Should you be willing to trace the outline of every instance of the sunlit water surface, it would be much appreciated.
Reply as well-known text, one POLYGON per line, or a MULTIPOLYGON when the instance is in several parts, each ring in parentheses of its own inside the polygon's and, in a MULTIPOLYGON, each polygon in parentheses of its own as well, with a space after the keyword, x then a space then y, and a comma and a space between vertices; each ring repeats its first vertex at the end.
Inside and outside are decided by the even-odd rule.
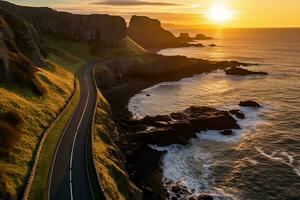
POLYGON ((191 140, 188 146, 175 145, 164 148, 155 147, 160 150, 169 150, 163 159, 163 172, 166 179, 184 184, 196 193, 210 193, 218 199, 258 199, 267 200, 300 199, 300 44, 300 29, 262 29, 244 30, 220 30, 209 32, 216 39, 203 42, 207 45, 214 43, 217 47, 164 49, 158 53, 165 55, 183 55, 196 58, 206 58, 212 60, 235 60, 258 63, 263 65, 248 67, 252 70, 259 70, 268 72, 269 76, 251 76, 247 77, 231 76, 226 76, 223 71, 217 71, 212 73, 199 75, 174 82, 161 83, 145 90, 131 98, 128 107, 131 112, 137 116, 165 114, 182 110, 192 105, 204 106, 210 106, 221 109, 239 108, 237 103, 242 100, 254 100, 260 103, 263 107, 259 109, 242 109, 248 119, 238 121, 242 128, 232 136, 222 136, 215 131, 200 132, 198 138, 191 140))

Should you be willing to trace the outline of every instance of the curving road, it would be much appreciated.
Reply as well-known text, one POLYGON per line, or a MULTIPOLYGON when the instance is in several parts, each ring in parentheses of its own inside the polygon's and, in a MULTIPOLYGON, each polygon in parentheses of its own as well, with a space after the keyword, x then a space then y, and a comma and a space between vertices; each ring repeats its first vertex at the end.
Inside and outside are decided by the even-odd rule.
POLYGON ((93 67, 93 63, 89 63, 79 72, 80 92, 80 101, 65 129, 56 151, 50 176, 49 184, 48 199, 59 200, 86 200, 95 199, 95 193, 93 189, 89 174, 90 174, 88 164, 89 156, 91 156, 90 148, 91 142, 91 129, 93 121, 93 117, 96 100, 96 85, 95 87, 92 71, 93 67))

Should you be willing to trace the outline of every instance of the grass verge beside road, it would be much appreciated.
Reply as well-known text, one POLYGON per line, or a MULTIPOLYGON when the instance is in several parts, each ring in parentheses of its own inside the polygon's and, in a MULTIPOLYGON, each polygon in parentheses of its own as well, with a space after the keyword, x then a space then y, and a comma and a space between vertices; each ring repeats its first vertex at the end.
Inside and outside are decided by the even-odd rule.
POLYGON ((44 143, 38 164, 35 175, 35 177, 30 194, 29 199, 32 200, 38 200, 47 199, 48 183, 48 179, 51 169, 52 163, 55 153, 56 149, 65 127, 72 115, 74 110, 78 104, 80 97, 80 90, 79 83, 77 83, 77 87, 75 89, 74 94, 64 113, 54 126, 52 127, 48 136, 44 143))

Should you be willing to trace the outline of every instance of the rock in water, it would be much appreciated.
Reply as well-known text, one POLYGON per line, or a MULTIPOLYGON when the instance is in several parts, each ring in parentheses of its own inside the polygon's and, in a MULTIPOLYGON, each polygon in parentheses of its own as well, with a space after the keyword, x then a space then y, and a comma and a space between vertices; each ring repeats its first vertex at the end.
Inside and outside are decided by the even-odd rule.
MULTIPOLYGON (((148 144, 155 144, 161 146, 165 146, 173 144, 181 144, 186 145, 190 139, 196 137, 196 133, 201 131, 208 130, 222 130, 239 129, 240 127, 237 122, 227 111, 223 111, 208 107, 201 107, 193 106, 183 111, 177 113, 173 113, 170 115, 161 115, 153 117, 148 116, 140 120, 135 120, 135 122, 132 120, 129 121, 132 126, 127 130, 131 134, 127 136, 130 137, 134 140, 138 140, 140 142, 148 144), (148 129, 144 125, 152 128, 148 129)), ((230 133, 227 130, 226 133, 230 133)))
POLYGON ((229 113, 236 116, 237 118, 241 119, 245 119, 245 114, 243 113, 239 110, 230 110, 229 113))
POLYGON ((233 131, 231 130, 226 130, 219 132, 223 135, 232 135, 233 133, 233 131))
POLYGON ((239 106, 246 107, 253 107, 257 108, 261 107, 258 103, 254 101, 249 100, 247 101, 241 101, 239 104, 239 106))
POLYGON ((178 40, 182 41, 183 42, 190 42, 194 40, 190 37, 189 33, 181 33, 179 37, 178 36, 178 40))
POLYGON ((228 75, 239 75, 243 76, 250 75, 268 75, 268 73, 264 72, 256 72, 241 68, 237 67, 232 67, 232 68, 225 70, 225 73, 228 75))
POLYGON ((213 39, 213 38, 206 36, 203 34, 198 34, 195 36, 195 40, 209 40, 213 39))

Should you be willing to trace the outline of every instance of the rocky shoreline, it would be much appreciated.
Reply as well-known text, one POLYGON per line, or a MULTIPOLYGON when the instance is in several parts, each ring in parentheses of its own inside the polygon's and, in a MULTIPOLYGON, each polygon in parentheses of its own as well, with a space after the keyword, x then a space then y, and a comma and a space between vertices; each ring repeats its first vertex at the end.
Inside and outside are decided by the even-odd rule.
POLYGON ((132 115, 128 110, 127 106, 130 98, 144 89, 163 81, 173 81, 196 74, 207 73, 219 69, 225 70, 229 68, 243 65, 245 66, 250 65, 245 63, 222 61, 224 62, 211 62, 202 60, 162 56, 157 56, 159 62, 140 66, 136 63, 124 62, 108 63, 112 69, 112 74, 118 74, 118 80, 112 85, 104 84, 109 81, 100 80, 101 74, 96 75, 96 80, 106 87, 101 89, 112 108, 114 118, 121 138, 118 144, 117 144, 126 157, 126 170, 130 176, 131 180, 144 192, 144 199, 166 199, 171 198, 164 186, 161 164, 161 157, 166 152, 160 152, 150 148, 149 144, 164 146, 174 144, 187 144, 190 138, 196 137, 196 132, 209 129, 220 130, 220 134, 228 135, 232 133, 231 129, 240 129, 233 115, 240 119, 246 116, 238 110, 227 111, 223 111, 207 107, 192 107, 181 112, 168 115, 152 117, 146 117, 140 120, 133 119, 132 115), (183 73, 174 66, 175 70, 171 73, 167 66, 169 66, 174 58, 179 63, 183 62, 187 65, 188 73, 183 73), (120 67, 120 63, 126 63, 125 66, 120 67), (139 71, 139 67, 144 68, 143 72, 139 71), (185 134, 183 135, 181 130, 185 130, 185 134), (160 66, 160 71, 155 70, 160 66), (119 66, 115 69, 111 66, 119 66), (167 71, 168 76, 164 76, 167 71), (146 75, 148 79, 143 79, 146 75), (194 66, 196 62, 198 67, 194 66))

